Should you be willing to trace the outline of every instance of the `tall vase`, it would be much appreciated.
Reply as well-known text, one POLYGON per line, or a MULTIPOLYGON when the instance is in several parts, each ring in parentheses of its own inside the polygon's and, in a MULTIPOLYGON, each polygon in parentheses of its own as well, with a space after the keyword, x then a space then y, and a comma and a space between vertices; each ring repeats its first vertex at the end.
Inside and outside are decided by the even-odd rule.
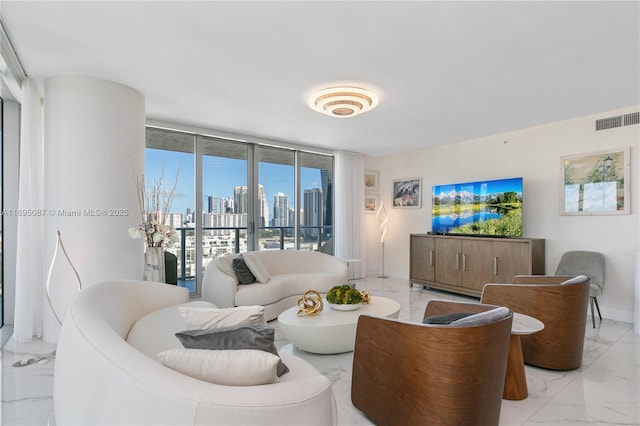
POLYGON ((145 264, 143 278, 146 281, 152 281, 164 283, 165 279, 164 247, 147 247, 145 253, 145 264))

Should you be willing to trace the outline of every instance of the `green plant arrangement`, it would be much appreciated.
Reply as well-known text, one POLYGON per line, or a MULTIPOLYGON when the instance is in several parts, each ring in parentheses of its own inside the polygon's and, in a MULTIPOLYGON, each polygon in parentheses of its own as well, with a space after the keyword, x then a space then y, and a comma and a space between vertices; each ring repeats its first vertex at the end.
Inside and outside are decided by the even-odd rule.
POLYGON ((343 285, 334 286, 327 294, 326 298, 328 303, 338 305, 346 305, 357 304, 362 303, 363 299, 361 292, 352 287, 348 284, 341 284, 343 285))

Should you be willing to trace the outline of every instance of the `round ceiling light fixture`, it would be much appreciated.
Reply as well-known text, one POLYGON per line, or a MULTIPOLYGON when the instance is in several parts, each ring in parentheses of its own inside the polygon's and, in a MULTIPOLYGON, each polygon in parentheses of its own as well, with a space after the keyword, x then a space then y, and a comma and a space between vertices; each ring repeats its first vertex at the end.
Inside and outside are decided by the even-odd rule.
POLYGON ((332 117, 343 118, 352 117, 375 108, 379 101, 378 96, 372 92, 363 88, 346 86, 339 86, 316 91, 310 96, 308 103, 311 108, 317 111, 332 117))

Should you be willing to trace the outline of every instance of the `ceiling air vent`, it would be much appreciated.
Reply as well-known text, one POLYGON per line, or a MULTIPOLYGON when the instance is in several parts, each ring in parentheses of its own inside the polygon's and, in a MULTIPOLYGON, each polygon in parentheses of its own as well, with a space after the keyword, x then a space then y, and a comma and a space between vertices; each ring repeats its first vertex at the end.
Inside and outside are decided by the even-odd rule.
POLYGON ((622 116, 617 116, 601 119, 596 120, 596 131, 598 131, 612 128, 621 127, 622 125, 622 116))
POLYGON ((631 125, 635 125, 640 124, 640 112, 634 112, 636 113, 632 113, 626 114, 624 116, 624 121, 623 125, 626 126, 631 125))
POLYGON ((640 112, 636 112, 623 115, 605 118, 596 120, 596 131, 604 130, 614 128, 625 126, 634 125, 640 124, 640 112))

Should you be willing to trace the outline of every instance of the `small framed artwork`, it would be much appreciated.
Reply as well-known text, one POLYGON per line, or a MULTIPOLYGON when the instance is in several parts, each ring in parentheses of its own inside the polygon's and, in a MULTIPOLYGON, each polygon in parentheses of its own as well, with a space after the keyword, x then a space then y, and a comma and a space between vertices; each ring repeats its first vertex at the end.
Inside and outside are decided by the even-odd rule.
POLYGON ((422 198, 421 194, 422 190, 422 178, 407 178, 403 179, 398 179, 393 181, 393 208, 421 208, 422 204, 422 198))
POLYGON ((562 157, 561 164, 563 179, 561 191, 561 215, 603 215, 630 214, 630 155, 630 147, 562 157))
POLYGON ((378 207, 378 196, 375 194, 365 194, 364 205, 364 209, 366 213, 374 213, 377 211, 378 207))
POLYGON ((365 191, 379 191, 379 174, 377 171, 365 170, 364 177, 364 181, 365 191))

